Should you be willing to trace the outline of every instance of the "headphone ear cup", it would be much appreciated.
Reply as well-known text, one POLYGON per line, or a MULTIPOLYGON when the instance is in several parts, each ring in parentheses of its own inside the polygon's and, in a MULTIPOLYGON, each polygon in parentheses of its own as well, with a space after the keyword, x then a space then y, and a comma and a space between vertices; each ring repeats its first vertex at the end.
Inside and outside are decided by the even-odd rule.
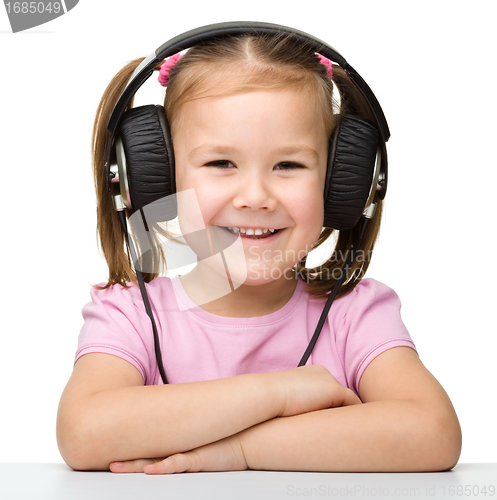
POLYGON ((373 123, 361 117, 353 115, 345 115, 337 126, 330 141, 327 170, 324 194, 324 222, 322 226, 339 230, 350 230, 356 225, 363 213, 372 185, 379 139, 379 134, 373 123))
MULTIPOLYGON (((164 109, 161 105, 147 105, 131 109, 125 113, 120 125, 120 133, 123 145, 126 161, 129 190, 133 210, 139 209, 157 200, 176 193, 174 155, 170 131, 164 109)), ((170 220, 178 215, 170 213, 162 220, 170 220)))

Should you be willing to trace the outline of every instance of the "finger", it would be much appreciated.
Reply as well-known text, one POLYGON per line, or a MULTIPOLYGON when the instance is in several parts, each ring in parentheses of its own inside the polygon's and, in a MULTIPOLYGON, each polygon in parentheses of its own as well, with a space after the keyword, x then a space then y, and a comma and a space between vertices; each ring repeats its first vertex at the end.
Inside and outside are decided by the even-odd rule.
POLYGON ((193 462, 191 454, 186 453, 184 454, 178 454, 172 455, 161 462, 145 465, 143 471, 147 474, 153 475, 158 474, 168 474, 186 472, 193 472, 193 462))
POLYGON ((121 462, 112 462, 109 467, 111 472, 116 473, 144 473, 144 466, 149 464, 153 464, 156 460, 152 459, 138 459, 121 462))

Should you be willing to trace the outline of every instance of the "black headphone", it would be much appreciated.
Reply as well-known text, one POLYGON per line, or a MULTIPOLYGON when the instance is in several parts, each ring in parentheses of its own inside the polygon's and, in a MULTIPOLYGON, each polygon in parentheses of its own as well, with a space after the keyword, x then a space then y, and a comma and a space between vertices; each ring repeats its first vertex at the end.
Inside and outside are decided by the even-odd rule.
MULTIPOLYGON (((138 210, 153 202, 164 198, 173 199, 176 192, 174 155, 169 126, 163 107, 158 105, 148 105, 125 110, 136 92, 165 58, 198 44, 228 37, 249 34, 281 33, 290 35, 320 54, 340 65, 368 103, 375 122, 353 115, 344 115, 336 126, 330 139, 324 194, 324 217, 323 226, 345 231, 351 230, 361 221, 360 236, 353 249, 358 248, 369 219, 373 217, 375 208, 375 198, 384 199, 387 188, 387 164, 386 143, 390 136, 388 125, 379 103, 370 88, 362 78, 335 49, 315 37, 289 27, 259 22, 228 22, 205 26, 189 31, 170 40, 162 45, 137 67, 120 97, 111 115, 107 129, 110 135, 110 142, 106 165, 106 175, 108 191, 114 185, 113 199, 114 207, 118 212, 134 264, 146 310, 151 320, 154 333, 156 358, 163 383, 167 383, 162 361, 155 323, 134 248, 127 231, 125 209, 138 210)), ((298 366, 305 364, 316 342, 334 298, 346 275, 346 271, 336 283, 328 299, 312 339, 298 366)), ((177 215, 177 207, 173 203, 166 206, 161 221, 173 220, 177 215)), ((351 251, 345 269, 349 268, 355 258, 351 251)))

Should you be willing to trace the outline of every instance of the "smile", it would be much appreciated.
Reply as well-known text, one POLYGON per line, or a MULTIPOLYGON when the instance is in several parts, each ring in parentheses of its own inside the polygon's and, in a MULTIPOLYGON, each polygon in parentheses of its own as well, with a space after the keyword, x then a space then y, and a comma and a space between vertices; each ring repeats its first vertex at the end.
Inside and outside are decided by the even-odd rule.
POLYGON ((284 231, 284 229, 248 229, 242 228, 230 227, 218 226, 231 234, 235 234, 235 235, 239 233, 241 238, 246 241, 251 240, 260 240, 271 241, 275 239, 278 235, 284 231))

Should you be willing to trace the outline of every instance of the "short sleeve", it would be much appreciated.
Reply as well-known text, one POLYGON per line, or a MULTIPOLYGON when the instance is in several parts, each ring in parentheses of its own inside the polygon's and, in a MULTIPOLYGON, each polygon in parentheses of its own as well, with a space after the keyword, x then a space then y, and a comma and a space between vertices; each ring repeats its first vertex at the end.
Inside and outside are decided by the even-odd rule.
POLYGON ((145 385, 152 384, 151 377, 150 348, 151 326, 148 316, 135 304, 136 292, 133 287, 127 289, 119 285, 114 285, 102 290, 91 288, 90 295, 92 300, 83 307, 82 312, 84 323, 78 338, 78 347, 75 357, 74 363, 82 356, 89 353, 105 353, 117 356, 127 361, 137 368, 141 374, 145 385))
POLYGON ((370 362, 381 353, 394 347, 405 346, 417 350, 400 316, 401 302, 395 291, 383 284, 373 279, 363 279, 347 297, 348 303, 343 316, 342 333, 343 362, 348 386, 358 395, 359 382, 364 371, 370 362))

